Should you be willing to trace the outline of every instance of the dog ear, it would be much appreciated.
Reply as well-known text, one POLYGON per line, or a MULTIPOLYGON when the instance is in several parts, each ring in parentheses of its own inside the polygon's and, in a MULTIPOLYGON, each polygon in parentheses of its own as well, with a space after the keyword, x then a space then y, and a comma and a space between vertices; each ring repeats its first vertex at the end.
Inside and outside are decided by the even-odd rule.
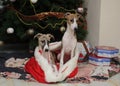
POLYGON ((80 14, 76 12, 75 14, 78 20, 80 19, 84 21, 84 17, 80 14))
POLYGON ((54 39, 55 39, 53 35, 49 34, 46 35, 51 39, 51 38, 54 39))
POLYGON ((35 35, 34 38, 38 37, 36 38, 38 38, 44 34, 41 33, 39 33, 35 35))
POLYGON ((63 17, 68 18, 66 17, 72 13, 68 12, 63 15, 65 16, 63 17))
POLYGON ((81 16, 80 14, 76 13, 77 18, 79 19, 81 16))

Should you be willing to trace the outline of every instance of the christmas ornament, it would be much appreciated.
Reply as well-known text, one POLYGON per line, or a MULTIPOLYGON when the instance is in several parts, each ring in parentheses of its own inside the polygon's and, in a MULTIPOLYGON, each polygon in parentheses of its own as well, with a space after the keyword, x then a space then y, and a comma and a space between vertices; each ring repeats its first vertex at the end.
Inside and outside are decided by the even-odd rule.
POLYGON ((3 3, 3 1, 0 1, 0 10, 2 10, 4 8, 3 3))
POLYGON ((10 34, 14 33, 14 29, 12 27, 8 27, 10 28, 7 28, 7 33, 10 34))
POLYGON ((60 29, 61 32, 65 31, 65 27, 63 25, 60 29))
POLYGON ((29 0, 34 4, 39 0, 29 0))
POLYGON ((1 10, 5 7, 3 5, 0 5, 0 10, 1 10))
POLYGON ((81 7, 80 7, 77 9, 79 13, 83 13, 84 9, 81 7))
POLYGON ((15 2, 17 0, 10 0, 11 2, 15 2))
POLYGON ((4 43, 1 39, 0 41, 0 45, 1 47, 4 43))
POLYGON ((33 35, 34 33, 34 29, 28 29, 27 32, 28 35, 33 35))

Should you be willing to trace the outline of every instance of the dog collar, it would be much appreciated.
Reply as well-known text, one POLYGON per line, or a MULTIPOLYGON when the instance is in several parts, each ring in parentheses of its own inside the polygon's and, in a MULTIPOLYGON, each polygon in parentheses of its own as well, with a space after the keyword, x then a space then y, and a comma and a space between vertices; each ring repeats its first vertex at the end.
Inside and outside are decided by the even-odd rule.
POLYGON ((42 50, 39 50, 39 53, 42 54, 42 50))

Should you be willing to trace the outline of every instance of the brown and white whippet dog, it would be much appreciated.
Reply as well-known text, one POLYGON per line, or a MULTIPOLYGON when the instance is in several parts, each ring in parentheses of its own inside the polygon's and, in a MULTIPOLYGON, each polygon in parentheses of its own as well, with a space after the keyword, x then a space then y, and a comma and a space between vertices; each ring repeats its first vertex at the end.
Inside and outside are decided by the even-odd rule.
POLYGON ((57 66, 55 64, 53 56, 51 56, 52 53, 50 49, 49 48, 49 42, 51 38, 52 38, 54 37, 50 34, 43 34, 39 33, 35 35, 34 38, 36 38, 37 36, 38 40, 38 46, 36 46, 34 53, 35 58, 41 68, 44 72, 45 76, 45 80, 48 82, 57 82, 63 80, 61 78, 62 76, 58 73, 57 66))
POLYGON ((38 40, 38 44, 39 52, 42 56, 46 58, 50 64, 55 64, 54 58, 51 51, 50 52, 49 47, 50 39, 53 38, 54 38, 54 36, 50 34, 45 34, 39 33, 35 35, 34 38, 36 38, 37 36, 38 40))
POLYGON ((71 59, 73 56, 74 58, 75 52, 75 51, 77 43, 76 32, 75 31, 78 27, 77 20, 79 19, 80 15, 76 13, 77 14, 72 14, 68 12, 68 13, 65 14, 65 18, 67 19, 67 27, 66 31, 63 36, 62 41, 62 47, 60 61, 60 66, 62 67, 65 62, 64 61, 65 55, 69 55, 71 59))

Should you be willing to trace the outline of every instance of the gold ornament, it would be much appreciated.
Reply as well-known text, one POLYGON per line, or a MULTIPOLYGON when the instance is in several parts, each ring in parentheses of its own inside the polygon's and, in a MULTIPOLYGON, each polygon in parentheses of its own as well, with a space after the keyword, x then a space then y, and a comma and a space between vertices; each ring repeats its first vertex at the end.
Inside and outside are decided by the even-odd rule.
POLYGON ((1 39, 0 41, 0 45, 1 47, 4 43, 1 39))
POLYGON ((30 0, 33 4, 37 3, 38 0, 30 0))
POLYGON ((32 29, 28 29, 27 32, 28 35, 33 35, 34 33, 34 29, 30 28, 32 29))
POLYGON ((65 31, 65 27, 63 25, 60 29, 61 32, 64 32, 65 31))

